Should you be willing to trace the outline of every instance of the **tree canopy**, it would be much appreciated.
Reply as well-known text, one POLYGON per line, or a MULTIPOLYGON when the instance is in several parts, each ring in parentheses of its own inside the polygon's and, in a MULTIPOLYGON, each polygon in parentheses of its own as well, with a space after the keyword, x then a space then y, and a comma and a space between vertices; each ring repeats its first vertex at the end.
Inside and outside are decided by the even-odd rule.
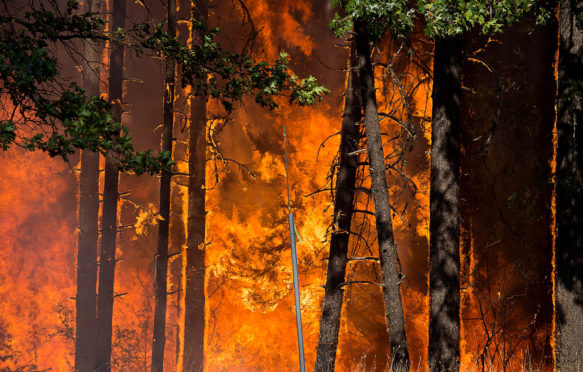
POLYGON ((378 41, 387 31, 396 36, 405 36, 413 29, 415 20, 419 18, 423 20, 425 34, 432 38, 458 35, 465 31, 477 29, 484 34, 499 33, 503 28, 520 20, 526 13, 533 12, 536 16, 537 22, 544 23, 551 15, 550 7, 542 1, 532 0, 510 0, 487 2, 476 0, 419 0, 416 7, 412 7, 408 1, 400 0, 333 0, 333 5, 343 10, 344 16, 336 15, 330 24, 333 31, 339 37, 351 31, 354 23, 359 21, 366 25, 366 30, 371 41, 378 41))
POLYGON ((310 106, 329 92, 312 77, 301 79, 290 72, 288 55, 284 53, 272 64, 254 61, 250 56, 228 52, 215 39, 219 29, 208 29, 194 19, 193 23, 201 42, 193 47, 169 36, 161 23, 152 29, 146 22, 134 27, 131 34, 132 40, 128 43, 129 35, 120 30, 105 32, 106 21, 97 14, 79 12, 79 1, 69 0, 64 11, 55 3, 39 4, 23 13, 16 10, 9 12, 10 6, 3 0, 5 12, 0 13, 0 93, 3 118, 0 122, 0 147, 5 151, 14 145, 30 150, 42 150, 52 157, 58 156, 66 160, 78 150, 86 149, 104 154, 111 152, 118 156, 120 169, 137 173, 155 173, 172 165, 169 154, 163 151, 155 154, 152 150, 138 151, 134 148, 128 128, 114 119, 112 103, 98 97, 88 97, 83 89, 76 83, 65 84, 61 76, 56 46, 63 43, 71 51, 77 46, 74 42, 87 40, 129 44, 141 55, 151 51, 165 58, 173 58, 181 68, 183 85, 192 85, 196 94, 207 94, 219 100, 228 112, 246 95, 253 97, 258 104, 273 109, 278 108, 274 96, 287 94, 291 103, 310 106))

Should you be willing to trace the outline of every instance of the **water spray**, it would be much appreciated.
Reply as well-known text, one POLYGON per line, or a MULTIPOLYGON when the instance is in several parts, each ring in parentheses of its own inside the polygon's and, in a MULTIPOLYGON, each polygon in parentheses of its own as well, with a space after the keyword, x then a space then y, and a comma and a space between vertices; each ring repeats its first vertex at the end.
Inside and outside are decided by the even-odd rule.
POLYGON ((288 211, 288 218, 290 234, 292 264, 295 304, 296 321, 298 345, 300 368, 300 372, 305 372, 305 363, 304 352, 303 337, 301 313, 300 295, 299 290, 299 279, 297 259, 296 243, 295 224, 293 215, 291 211, 290 192, 288 165, 287 143, 286 130, 285 124, 283 129, 284 141, 285 168, 286 174, 287 197, 288 211))

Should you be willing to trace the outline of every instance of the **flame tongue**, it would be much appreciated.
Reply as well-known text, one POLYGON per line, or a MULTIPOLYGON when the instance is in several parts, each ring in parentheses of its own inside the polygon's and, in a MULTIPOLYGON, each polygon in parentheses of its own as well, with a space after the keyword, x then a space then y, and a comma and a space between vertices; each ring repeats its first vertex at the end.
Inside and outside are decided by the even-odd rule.
POLYGON ((45 154, 25 152, 19 149, 0 153, 3 175, 0 179, 0 216, 0 235, 5 248, 0 251, 0 288, 2 300, 0 304, 0 320, 4 327, 0 327, 0 338, 7 341, 6 348, 0 352, 10 357, 0 365, 10 368, 42 366, 50 366, 59 370, 71 370, 73 361, 72 357, 74 332, 74 302, 69 299, 75 292, 74 250, 75 202, 71 195, 75 195, 74 176, 68 172, 56 174, 66 169, 60 160, 49 160, 45 154))
MULTIPOLYGON (((344 73, 323 66, 344 66, 348 51, 333 45, 338 42, 326 27, 331 11, 320 1, 297 0, 275 1, 251 0, 245 2, 259 32, 258 59, 274 60, 282 49, 290 52, 296 74, 316 74, 333 92, 332 98, 311 108, 289 107, 282 97, 280 110, 271 113, 248 102, 234 113, 220 133, 212 138, 224 153, 208 160, 206 171, 207 244, 205 369, 209 371, 297 370, 298 364, 292 273, 290 260, 284 153, 281 129, 287 127, 291 200, 299 238, 298 256, 306 367, 311 370, 315 361, 329 237, 327 228, 332 220, 331 192, 313 192, 329 186, 328 174, 338 148, 342 108, 337 105, 344 92, 344 73), (224 160, 235 159, 240 165, 224 160)), ((1 153, 0 202, 0 297, 0 368, 16 369, 26 365, 66 372, 73 369, 75 266, 76 178, 59 161, 47 159, 45 154, 28 153, 16 149, 1 153)), ((396 174, 389 176, 390 198, 395 207, 394 224, 402 272, 406 274, 402 290, 412 367, 423 371, 427 358, 427 261, 429 190, 429 158, 431 91, 430 72, 422 66, 431 66, 430 45, 418 40, 417 51, 427 51, 421 65, 406 58, 383 61, 394 68, 394 76, 377 68, 379 110, 397 117, 402 123, 383 121, 383 131, 398 140, 385 143, 385 154, 391 154, 405 143, 404 122, 411 122, 418 130, 416 146, 407 155, 407 163, 402 169, 418 188, 413 197, 409 191, 412 186, 396 174), (406 110, 399 93, 406 90, 410 106, 406 110)), ((113 363, 118 370, 145 370, 149 364, 153 309, 153 260, 156 243, 157 206, 150 203, 157 198, 157 178, 122 176, 119 192, 132 191, 121 199, 120 223, 137 227, 119 234, 115 293, 124 295, 115 299, 113 363)), ((382 294, 377 284, 381 275, 377 262, 350 261, 346 280, 370 283, 347 285, 339 341, 337 370, 384 370, 389 357, 382 294)), ((491 297, 484 297, 487 291, 474 283, 485 273, 481 270, 476 277, 467 277, 463 293, 462 363, 473 366, 487 337, 470 320, 479 315, 478 294, 503 310, 518 278, 515 272, 493 285, 491 297)), ((131 127, 160 117, 162 93, 162 80, 146 79, 143 86, 126 85, 128 102, 133 100, 132 114, 127 116, 131 127)), ((479 271, 479 242, 489 231, 476 208, 466 222, 462 250, 466 274, 479 271)), ((532 333, 507 335, 501 345, 518 345, 516 361, 525 356, 521 348, 524 344, 545 345, 545 328, 545 308, 535 311, 525 327, 532 333)), ((363 239, 354 236, 349 256, 377 256, 374 222, 361 212, 352 223, 363 239)), ((181 215, 172 220, 176 238, 170 252, 179 252, 183 243, 186 210, 184 177, 174 177, 173 211, 181 215)), ((173 294, 169 300, 166 357, 167 370, 175 370, 179 312, 173 294)), ((180 173, 186 173, 186 146, 182 142, 188 135, 177 126, 175 150, 180 173)), ((506 255, 490 256, 488 263, 500 273, 517 267, 506 255)), ((156 147, 159 131, 152 135, 148 129, 133 131, 141 147, 156 147)), ((209 125, 216 129, 224 124, 218 102, 208 102, 209 125)), ((398 41, 387 39, 380 45, 381 55, 394 59, 398 41)), ((363 192, 358 194, 357 210, 371 210, 372 203, 363 192)), ((159 67, 143 62, 144 76, 156 76, 159 67)), ((222 1, 215 14, 232 14, 231 4, 222 1)), ((169 291, 180 289, 179 274, 169 277, 169 291)), ((369 187, 366 168, 360 167, 360 188, 369 187)), ((221 18, 226 35, 238 26, 221 18)), ((175 256, 171 265, 180 268, 180 256, 175 256)), ((183 101, 188 92, 180 92, 177 99, 183 101)), ((523 178, 521 184, 535 183, 533 179, 523 178)), ((359 153, 359 160, 366 163, 365 153, 359 153)), ((538 227, 531 219, 523 224, 538 227)), ((484 196, 481 206, 492 202, 484 196)), ((420 28, 414 36, 422 40, 420 28)))

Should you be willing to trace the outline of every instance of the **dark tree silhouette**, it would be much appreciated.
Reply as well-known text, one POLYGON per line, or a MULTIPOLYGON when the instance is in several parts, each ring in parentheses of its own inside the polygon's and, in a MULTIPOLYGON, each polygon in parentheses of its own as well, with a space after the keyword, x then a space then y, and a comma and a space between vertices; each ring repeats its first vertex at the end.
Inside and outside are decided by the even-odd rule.
MULTIPOLYGON (((160 215, 158 235, 158 246, 155 261, 155 299, 154 322, 151 372, 163 372, 165 342, 167 289, 168 254, 170 207, 171 179, 171 171, 164 170, 161 175, 160 186, 160 200, 159 211, 160 215)), ((174 119, 175 68, 177 62, 172 58, 168 58, 166 62, 165 89, 163 105, 163 121, 162 150, 172 154, 172 143, 174 119)), ((170 38, 174 38, 176 34, 176 0, 169 0, 167 6, 168 13, 167 20, 167 31, 170 38)))
POLYGON ((583 365, 583 344, 580 339, 583 332, 583 152, 583 137, 580 132, 579 123, 583 118, 583 26, 581 17, 583 13, 583 2, 576 0, 568 0, 560 3, 560 16, 558 78, 556 184, 556 232, 555 255, 555 311, 556 365, 562 372, 583 365))
MULTIPOLYGON (((187 221, 187 240, 185 256, 185 265, 184 312, 184 334, 183 371, 202 371, 204 363, 205 302, 205 222, 206 218, 205 199, 206 152, 207 148, 206 131, 206 111, 207 95, 197 95, 191 99, 189 146, 188 216, 187 221)), ((192 2, 192 17, 206 26, 208 19, 208 5, 207 0, 192 2)), ((193 38, 194 43, 199 42, 198 38, 193 38)))
POLYGON ((330 243, 330 251, 328 260, 327 273, 321 320, 316 363, 314 370, 321 372, 334 371, 337 349, 344 289, 342 285, 345 279, 351 222, 354 208, 354 191, 355 187, 358 157, 350 153, 358 150, 359 136, 359 128, 358 124, 362 115, 360 100, 360 80, 356 69, 357 61, 355 48, 353 41, 351 45, 344 111, 342 117, 341 136, 339 154, 339 168, 337 172, 335 189, 333 227, 334 229, 330 243))
MULTIPOLYGON (((98 301, 97 306, 97 337, 95 370, 100 371, 111 371, 112 323, 114 295, 114 279, 116 260, 118 196, 119 171, 116 157, 112 154, 108 154, 105 159, 105 168, 102 215, 102 233, 99 266, 98 301)), ((112 44, 110 52, 109 83, 109 101, 113 103, 114 112, 117 121, 121 122, 122 113, 124 48, 122 44, 112 44)), ((113 30, 124 29, 126 13, 126 0, 113 0, 111 26, 113 30)))
POLYGON ((391 362, 393 370, 399 372, 409 370, 409 356, 405 328, 405 323, 400 290, 401 279, 398 271, 396 246, 394 237, 391 214, 391 206, 388 195, 384 157, 380 127, 373 68, 371 61, 371 47, 366 25, 361 21, 355 22, 356 40, 356 47, 358 54, 358 62, 362 96, 362 103, 364 114, 364 122, 366 133, 367 151, 370 164, 371 190, 374 202, 380 261, 381 267, 386 317, 391 347, 391 362))
MULTIPOLYGON (((89 150, 83 150, 81 154, 81 169, 79 179, 78 240, 76 314, 75 370, 79 372, 93 372, 95 356, 97 296, 96 290, 97 278, 97 261, 99 193, 99 155, 89 150)), ((87 41, 85 45, 83 71, 83 82, 85 91, 88 97, 99 96, 99 65, 101 57, 100 43, 87 41)), ((86 0, 86 12, 99 13, 101 0, 86 0)))
POLYGON ((431 157, 430 207, 429 301, 429 371, 458 371, 460 352, 459 346, 460 334, 460 261, 459 248, 460 226, 459 191, 460 132, 461 78, 462 44, 460 36, 445 38, 438 38, 435 43, 434 60, 431 157))

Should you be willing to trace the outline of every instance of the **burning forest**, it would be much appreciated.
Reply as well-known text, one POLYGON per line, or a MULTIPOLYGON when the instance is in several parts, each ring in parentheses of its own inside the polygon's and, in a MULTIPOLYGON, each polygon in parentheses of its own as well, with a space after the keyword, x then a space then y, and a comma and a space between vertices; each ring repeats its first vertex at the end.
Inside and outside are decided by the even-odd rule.
POLYGON ((396 371, 583 371, 583 162, 578 122, 583 116, 583 1, 343 0, 0 0, 0 243, 0 372, 58 371, 396 371))

